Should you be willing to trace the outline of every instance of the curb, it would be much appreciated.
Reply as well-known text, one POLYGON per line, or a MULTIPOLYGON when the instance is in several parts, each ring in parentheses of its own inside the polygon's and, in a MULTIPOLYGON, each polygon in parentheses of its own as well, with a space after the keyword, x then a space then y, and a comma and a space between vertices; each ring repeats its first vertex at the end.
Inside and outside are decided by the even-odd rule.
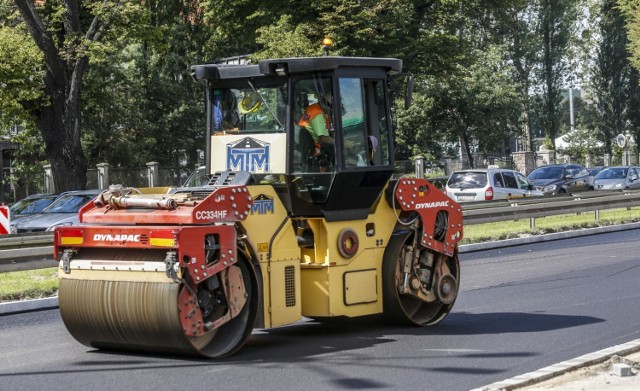
POLYGON ((534 235, 527 237, 502 240, 491 242, 487 242, 463 245, 460 245, 458 249, 459 253, 471 252, 489 250, 500 248, 552 241, 557 240, 584 236, 635 229, 640 229, 640 223, 628 223, 626 224, 614 225, 569 231, 539 235, 534 235))
POLYGON ((509 379, 471 390, 472 391, 492 391, 503 390, 508 391, 542 382, 560 376, 577 369, 602 363, 606 361, 615 355, 624 356, 640 351, 640 338, 626 343, 622 344, 591 353, 569 360, 559 363, 525 374, 517 376, 509 379))
POLYGON ((2 303, 0 303, 0 315, 6 315, 30 311, 58 308, 58 296, 55 297, 37 299, 2 303))

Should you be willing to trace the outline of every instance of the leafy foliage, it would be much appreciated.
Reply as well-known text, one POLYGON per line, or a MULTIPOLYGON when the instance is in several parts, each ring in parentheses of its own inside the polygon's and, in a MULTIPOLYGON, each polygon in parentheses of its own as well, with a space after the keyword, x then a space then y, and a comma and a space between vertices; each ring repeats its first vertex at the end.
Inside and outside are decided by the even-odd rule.
MULTIPOLYGON (((147 161, 158 161, 164 166, 176 166, 186 158, 189 167, 197 164, 197 149, 204 149, 204 113, 202 88, 189 75, 189 65, 250 53, 253 61, 266 58, 322 55, 320 43, 325 35, 334 38, 333 55, 399 57, 416 80, 415 104, 407 110, 399 109, 396 141, 398 160, 420 154, 435 160, 463 149, 465 154, 509 154, 515 137, 525 139, 524 148, 532 148, 536 124, 551 141, 568 128, 562 91, 592 63, 589 76, 596 99, 583 104, 579 125, 585 138, 591 141, 594 132, 603 143, 621 129, 640 133, 640 110, 637 73, 627 63, 640 64, 640 13, 638 0, 516 0, 507 2, 492 0, 376 0, 298 1, 200 0, 127 2, 111 1, 85 1, 76 9, 72 0, 39 1, 36 10, 43 29, 37 32, 21 10, 33 2, 0 0, 0 120, 22 123, 29 131, 22 137, 21 165, 42 164, 43 150, 63 187, 78 186, 87 167, 105 161, 116 167, 143 167, 147 161), (40 141, 27 142, 29 135, 40 141), (599 54, 586 60, 587 53, 599 54)), ((574 153, 584 155, 584 142, 576 141, 574 153)))

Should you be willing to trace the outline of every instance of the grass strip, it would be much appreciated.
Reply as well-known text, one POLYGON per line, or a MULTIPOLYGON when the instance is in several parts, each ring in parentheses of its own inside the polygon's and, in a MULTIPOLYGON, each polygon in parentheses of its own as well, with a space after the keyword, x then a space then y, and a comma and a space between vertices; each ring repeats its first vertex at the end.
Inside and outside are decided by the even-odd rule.
POLYGON ((468 225, 464 226, 464 237, 460 244, 467 244, 515 238, 581 229, 636 222, 640 221, 640 207, 613 209, 600 211, 598 220, 595 220, 595 212, 586 212, 543 217, 535 219, 535 228, 531 230, 529 219, 481 224, 468 225))
POLYGON ((57 292, 58 288, 57 266, 51 268, 22 271, 0 273, 0 302, 5 302, 48 297, 57 292))

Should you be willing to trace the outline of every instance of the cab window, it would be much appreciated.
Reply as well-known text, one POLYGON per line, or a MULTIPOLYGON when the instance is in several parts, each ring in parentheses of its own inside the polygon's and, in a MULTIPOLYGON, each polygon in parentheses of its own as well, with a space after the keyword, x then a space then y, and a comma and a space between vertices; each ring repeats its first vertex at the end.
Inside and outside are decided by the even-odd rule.
POLYGON ((279 133, 285 131, 286 105, 287 100, 286 93, 286 85, 270 86, 256 86, 252 84, 248 84, 240 88, 215 88, 211 90, 211 111, 214 134, 239 133, 279 133))
POLYGON ((371 160, 368 155, 366 142, 366 132, 362 83, 361 79, 349 78, 341 78, 339 81, 342 102, 341 117, 343 132, 344 158, 346 167, 361 167, 369 165, 371 160))
POLYGON ((385 89, 384 80, 343 77, 339 79, 339 84, 342 103, 340 113, 344 151, 343 156, 345 168, 352 168, 385 165, 389 165, 389 134, 387 120, 385 89))

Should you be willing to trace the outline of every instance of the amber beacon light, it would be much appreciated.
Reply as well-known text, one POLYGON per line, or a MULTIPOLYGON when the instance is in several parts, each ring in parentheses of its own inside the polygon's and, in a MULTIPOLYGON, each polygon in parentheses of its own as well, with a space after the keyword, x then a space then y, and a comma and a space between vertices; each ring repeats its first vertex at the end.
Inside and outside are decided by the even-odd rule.
POLYGON ((328 55, 333 45, 333 41, 331 38, 327 37, 325 37, 322 42, 322 47, 325 52, 325 55, 328 55))

